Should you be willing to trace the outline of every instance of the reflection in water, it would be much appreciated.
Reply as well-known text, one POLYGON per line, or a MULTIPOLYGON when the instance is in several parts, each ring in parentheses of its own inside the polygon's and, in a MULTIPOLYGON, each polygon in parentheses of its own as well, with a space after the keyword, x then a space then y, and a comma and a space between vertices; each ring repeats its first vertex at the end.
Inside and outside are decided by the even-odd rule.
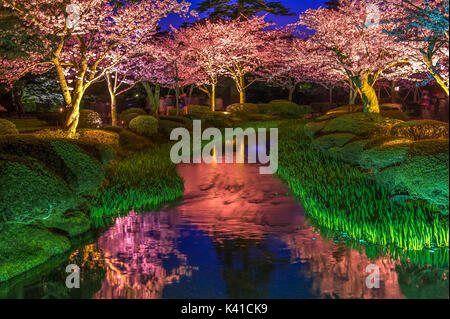
POLYGON ((448 268, 423 267, 404 264, 386 257, 368 258, 365 253, 347 247, 345 242, 325 240, 306 222, 302 207, 287 194, 288 188, 277 179, 268 175, 259 175, 259 166, 246 164, 209 164, 179 165, 179 172, 185 180, 185 196, 179 205, 148 214, 137 214, 132 212, 126 217, 119 218, 95 243, 77 250, 64 261, 59 260, 52 273, 36 270, 36 275, 29 274, 30 278, 0 286, 0 298, 35 297, 58 298, 288 298, 403 298, 407 297, 448 298, 448 268), (65 265, 74 263, 81 267, 81 289, 68 290, 65 286, 65 265), (380 289, 370 289, 366 287, 366 267, 371 264, 378 265, 380 272, 380 289))
POLYGON ((167 208, 159 212, 140 215, 132 213, 126 217, 117 219, 116 224, 98 240, 98 247, 103 253, 107 272, 102 287, 95 297, 100 298, 192 298, 201 297, 266 298, 301 297, 338 298, 404 298, 399 286, 395 268, 398 263, 386 258, 379 258, 372 261, 364 254, 350 249, 343 244, 324 240, 306 223, 302 207, 287 195, 288 189, 275 177, 259 174, 258 165, 227 164, 211 165, 179 165, 179 172, 185 180, 185 194, 182 204, 167 208), (366 289, 366 267, 370 264, 376 264, 380 269, 381 288, 377 289, 366 289))

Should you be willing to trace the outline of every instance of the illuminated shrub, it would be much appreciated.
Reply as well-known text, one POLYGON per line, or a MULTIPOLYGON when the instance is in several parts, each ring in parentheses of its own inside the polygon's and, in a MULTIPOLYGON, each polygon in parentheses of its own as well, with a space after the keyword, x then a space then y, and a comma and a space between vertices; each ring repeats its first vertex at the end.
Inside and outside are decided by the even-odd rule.
POLYGON ((400 123, 392 128, 391 135, 395 136, 406 137, 416 140, 428 139, 437 138, 449 138, 449 124, 444 122, 437 121, 431 120, 418 120, 416 121, 412 121, 400 123))
POLYGON ((259 112, 259 107, 257 104, 249 103, 239 104, 241 103, 235 103, 237 104, 232 104, 230 105, 226 108, 227 112, 236 113, 241 113, 258 114, 259 112))
POLYGON ((118 147, 119 143, 119 135, 118 133, 103 131, 105 130, 83 129, 78 131, 80 139, 86 141, 105 144, 115 147, 118 147))
POLYGON ((263 114, 272 114, 274 110, 274 105, 269 103, 265 103, 267 104, 259 104, 258 107, 258 113, 263 114))
POLYGON ((95 112, 96 111, 90 110, 85 109, 80 111, 80 115, 79 119, 78 128, 86 128, 97 129, 101 127, 102 125, 102 119, 99 113, 95 112))
POLYGON ((180 123, 182 127, 189 128, 187 129, 192 129, 192 126, 193 124, 191 119, 187 117, 181 116, 160 116, 159 119, 161 120, 165 120, 180 123))
POLYGON ((123 128, 121 127, 108 125, 104 125, 101 129, 105 131, 119 134, 123 131, 123 128))
POLYGON ((384 136, 389 135, 392 126, 402 122, 400 120, 384 118, 378 114, 353 113, 351 114, 343 115, 328 122, 322 132, 326 133, 337 132, 343 132, 355 134, 364 137, 371 137, 384 136))
POLYGON ((50 218, 41 221, 41 224, 48 228, 57 229, 62 231, 66 233, 70 237, 74 237, 82 234, 90 230, 92 225, 90 219, 84 213, 79 211, 71 212, 53 214, 50 218))
POLYGON ((327 122, 326 121, 322 121, 320 122, 310 122, 305 125, 304 129, 305 135, 311 139, 314 139, 315 135, 326 126, 327 122))
POLYGON ((0 119, 0 135, 12 135, 20 133, 17 131, 15 124, 9 121, 4 119, 0 119))
POLYGON ((311 113, 311 107, 309 106, 301 106, 295 103, 285 100, 275 100, 268 103, 272 105, 272 109, 271 113, 273 114, 277 114, 286 117, 298 117, 311 113))
POLYGON ((322 136, 317 138, 312 142, 311 147, 317 150, 319 150, 327 154, 330 149, 336 147, 342 147, 350 141, 355 138, 356 138, 356 135, 348 133, 336 133, 338 134, 333 134, 322 136))
POLYGON ((112 146, 105 144, 99 143, 80 140, 67 140, 67 142, 75 145, 79 147, 86 153, 95 159, 103 164, 108 164, 117 158, 117 154, 116 150, 112 146))
MULTIPOLYGON (((39 138, 48 139, 63 139, 68 138, 69 135, 67 131, 59 129, 46 129, 35 132, 32 135, 39 138)), ((79 134, 77 132, 74 137, 78 139, 79 134)))
POLYGON ((122 121, 128 126, 131 121, 132 120, 137 117, 141 115, 147 115, 146 111, 144 109, 140 108, 130 108, 124 111, 119 115, 119 119, 122 121))
POLYGON ((158 120, 155 118, 151 116, 146 116, 142 115, 133 119, 129 124, 130 129, 137 134, 142 136, 149 137, 150 137, 158 132, 158 120))
MULTIPOLYGON (((390 167, 380 171, 375 174, 377 182, 389 188, 392 194, 408 194, 414 199, 419 199, 428 201, 429 203, 448 208, 449 202, 449 153, 441 153, 439 154, 420 156, 416 156, 399 165, 390 167)), ((443 210, 447 215, 449 210, 443 210)))

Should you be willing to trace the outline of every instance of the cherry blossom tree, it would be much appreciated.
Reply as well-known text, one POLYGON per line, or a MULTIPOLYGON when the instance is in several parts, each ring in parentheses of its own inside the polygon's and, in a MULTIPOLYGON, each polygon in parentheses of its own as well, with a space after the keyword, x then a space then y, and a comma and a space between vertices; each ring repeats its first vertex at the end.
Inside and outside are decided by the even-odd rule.
POLYGON ((332 10, 321 8, 314 10, 308 10, 300 18, 299 24, 305 25, 315 32, 311 39, 321 47, 332 54, 330 62, 334 65, 339 65, 357 89, 364 103, 365 111, 379 113, 380 111, 377 95, 373 87, 375 83, 384 72, 392 67, 401 65, 410 68, 410 73, 419 67, 412 51, 401 43, 396 42, 393 37, 383 32, 383 28, 378 22, 389 18, 395 8, 383 1, 373 0, 342 0, 337 10, 332 10))
POLYGON ((383 24, 386 33, 394 36, 398 41, 412 49, 418 57, 422 59, 425 68, 430 74, 429 79, 434 79, 442 88, 448 96, 449 91, 449 3, 447 0, 389 0, 397 9, 396 13, 383 24))
POLYGON ((76 131, 79 117, 80 103, 86 90, 122 61, 132 55, 136 54, 145 39, 154 34, 160 20, 171 13, 187 14, 189 3, 172 0, 146 0, 127 2, 117 5, 107 0, 40 0, 30 1, 0 0, 1 5, 10 9, 22 20, 22 26, 12 31, 11 38, 24 31, 37 36, 34 40, 38 44, 38 48, 34 50, 28 50, 29 46, 23 44, 24 52, 21 58, 10 60, 2 59, 0 67, 0 79, 11 82, 30 72, 39 73, 55 67, 67 110, 66 127, 71 137, 76 131), (123 53, 119 55, 112 54, 114 51, 123 53))

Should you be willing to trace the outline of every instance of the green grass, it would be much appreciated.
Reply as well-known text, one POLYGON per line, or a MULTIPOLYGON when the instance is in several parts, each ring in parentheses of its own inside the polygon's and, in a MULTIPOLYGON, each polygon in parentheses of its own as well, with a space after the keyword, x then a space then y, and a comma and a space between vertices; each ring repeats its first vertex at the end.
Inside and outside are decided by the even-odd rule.
POLYGON ((175 200, 183 195, 184 189, 184 184, 183 179, 176 173, 176 165, 171 162, 170 157, 170 144, 152 148, 145 149, 127 157, 118 164, 109 186, 99 193, 95 202, 91 210, 91 216, 95 224, 102 223, 102 218, 109 217, 113 217, 128 213, 132 209, 139 211, 154 210, 159 208, 164 204, 175 200))
POLYGON ((307 213, 317 225, 343 234, 346 238, 378 245, 416 251, 424 249, 434 249, 440 247, 448 247, 449 237, 448 217, 444 217, 436 214, 432 207, 423 203, 413 203, 409 202, 397 204, 391 202, 389 192, 380 186, 368 175, 356 168, 337 160, 331 158, 311 149, 309 140, 304 134, 303 126, 299 126, 280 129, 279 158, 279 167, 278 174, 281 179, 286 182, 297 199, 303 203, 307 213))

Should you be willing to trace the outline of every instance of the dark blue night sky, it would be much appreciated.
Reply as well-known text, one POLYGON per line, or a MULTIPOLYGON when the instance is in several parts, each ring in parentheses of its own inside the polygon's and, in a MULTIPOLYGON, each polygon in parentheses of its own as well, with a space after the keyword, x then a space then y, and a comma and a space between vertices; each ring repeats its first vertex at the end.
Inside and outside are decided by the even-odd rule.
MULTIPOLYGON (((275 22, 278 24, 283 25, 296 22, 300 13, 309 8, 318 8, 319 6, 323 6, 326 0, 282 0, 283 5, 291 9, 292 13, 293 12, 298 14, 294 16, 281 17, 269 15, 268 20, 275 22)), ((184 22, 179 16, 175 15, 171 15, 166 19, 162 21, 162 27, 165 29, 171 24, 176 27, 177 27, 184 22)), ((191 8, 195 8, 201 0, 186 0, 192 3, 191 8)))

